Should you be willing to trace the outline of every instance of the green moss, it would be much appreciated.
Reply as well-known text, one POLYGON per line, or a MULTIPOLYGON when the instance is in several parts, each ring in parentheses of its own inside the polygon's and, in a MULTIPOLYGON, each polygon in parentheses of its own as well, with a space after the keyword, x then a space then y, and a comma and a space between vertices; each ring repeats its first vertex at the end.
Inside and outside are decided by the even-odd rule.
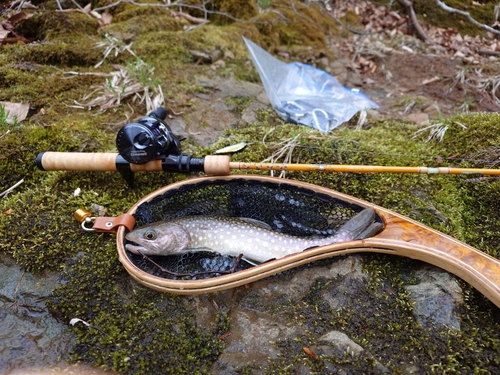
POLYGON ((85 35, 92 35, 97 32, 98 24, 97 19, 78 12, 69 13, 57 12, 50 10, 37 12, 31 17, 21 22, 16 26, 15 31, 20 34, 29 39, 44 40, 49 43, 56 36, 70 38, 76 34, 80 36, 85 35))
POLYGON ((128 285, 123 271, 118 260, 114 244, 108 240, 106 244, 86 251, 85 255, 74 258, 65 274, 66 284, 55 290, 49 305, 53 312, 67 320, 78 317, 89 323, 91 328, 77 322, 74 329, 77 342, 73 355, 73 360, 83 360, 120 373, 149 374, 153 373, 178 374, 206 373, 224 347, 223 341, 217 339, 221 331, 227 330, 229 322, 227 317, 218 317, 210 329, 195 328, 193 314, 183 306, 180 297, 147 289, 136 285, 128 285), (118 288, 119 284, 121 288, 129 286, 125 298, 118 288))
POLYGON ((253 1, 237 0, 216 0, 212 2, 213 10, 219 13, 227 14, 231 17, 229 17, 219 14, 214 14, 210 16, 211 20, 218 24, 225 24, 233 22, 234 17, 239 20, 248 20, 253 18, 258 14, 257 3, 253 1))
POLYGON ((300 3, 296 3, 294 8, 290 7, 290 2, 286 1, 277 1, 272 3, 274 11, 265 11, 256 18, 256 25, 261 35, 260 39, 268 50, 273 51, 284 45, 291 47, 295 50, 293 57, 310 54, 312 49, 316 54, 323 53, 329 54, 326 44, 325 36, 338 34, 338 26, 333 18, 326 16, 320 7, 314 4, 308 5, 300 3))
MULTIPOLYGON (((102 57, 102 50, 93 46, 99 39, 96 21, 77 13, 42 12, 20 24, 15 31, 45 39, 41 43, 29 45, 3 45, 0 54, 0 100, 30 102, 30 117, 20 128, 0 138, 0 185, 4 190, 23 178, 25 182, 0 202, 1 251, 8 254, 29 271, 64 270, 65 284, 56 290, 50 304, 53 313, 63 319, 82 318, 100 330, 77 324, 74 329, 78 343, 73 357, 124 373, 206 373, 224 347, 218 337, 230 329, 230 321, 224 313, 219 313, 212 327, 195 327, 192 312, 184 306, 182 298, 147 290, 133 283, 118 262, 114 236, 84 232, 72 217, 74 210, 97 204, 106 207, 108 215, 119 215, 156 188, 187 176, 157 173, 136 173, 136 188, 130 189, 118 173, 62 172, 41 172, 33 163, 39 151, 115 152, 115 133, 130 113, 129 107, 101 114, 68 107, 103 82, 100 77, 82 76, 62 80, 64 70, 90 71, 102 57), (17 64, 28 62, 34 70, 25 70, 17 64), (83 192, 76 198, 73 193, 77 187, 83 192)), ((335 289, 337 281, 317 280, 304 300, 295 303, 279 300, 273 312, 316 332, 274 343, 284 356, 270 360, 265 373, 291 373, 299 365, 324 374, 326 361, 347 371, 370 372, 374 359, 368 355, 357 359, 331 357, 316 363, 304 354, 302 347, 317 345, 313 338, 331 329, 345 330, 356 342, 370 350, 386 348, 380 361, 398 374, 398 360, 416 361, 431 372, 479 372, 498 363, 498 309, 464 282, 465 303, 460 315, 462 332, 428 331, 416 325, 402 284, 414 283, 405 273, 414 261, 386 256, 370 256, 364 264, 373 281, 359 288, 359 298, 335 312, 324 303, 323 294, 335 289), (388 286, 394 292, 387 297, 380 293, 388 286)), ((335 35, 338 27, 316 7, 294 2, 302 17, 298 17, 287 1, 272 1, 273 8, 254 16, 258 22, 233 22, 224 26, 209 24, 186 33, 180 30, 184 23, 173 19, 163 9, 122 4, 111 10, 115 22, 103 30, 118 36, 129 33, 135 34, 132 49, 156 68, 155 75, 163 84, 164 92, 176 103, 191 105, 188 94, 197 89, 196 76, 213 74, 209 66, 193 66, 190 50, 211 51, 228 49, 236 55, 229 66, 236 78, 258 81, 255 69, 247 67, 248 53, 240 35, 244 35, 273 52, 285 43, 299 60, 325 49, 324 33, 335 35)), ((472 160, 461 160, 480 150, 499 145, 498 114, 476 114, 441 120, 450 127, 441 144, 424 142, 428 134, 412 139, 418 126, 394 120, 380 121, 365 131, 355 131, 350 123, 326 136, 304 127, 283 123, 272 110, 259 111, 257 124, 228 130, 213 147, 195 150, 196 156, 203 156, 231 143, 254 142, 231 158, 235 161, 262 161, 274 153, 282 141, 298 136, 291 162, 343 164, 408 165, 483 167, 472 160)), ((403 213, 498 257, 500 214, 497 196, 499 181, 467 182, 465 176, 313 173, 287 173, 287 177, 335 189, 403 213), (426 208, 432 206, 449 218, 449 224, 443 223, 426 208)), ((228 102, 237 112, 244 109, 248 101, 232 98, 228 102)), ((243 374, 259 369, 250 363, 234 370, 243 374)), ((131 103, 137 117, 144 113, 144 107, 131 103)), ((231 12, 230 2, 215 3, 231 12)), ((114 58, 112 62, 125 62, 128 56, 114 58)), ((104 5, 104 1, 94 1, 92 6, 104 5)), ((55 0, 46 9, 56 9, 55 0)))
POLYGON ((16 60, 21 61, 30 61, 37 64, 59 65, 68 66, 92 66, 99 62, 102 58, 102 52, 95 47, 96 40, 89 38, 81 38, 78 42, 72 41, 66 41, 55 39, 49 43, 39 44, 31 44, 18 48, 14 51, 16 60))
POLYGON ((411 270, 419 266, 414 260, 391 257, 387 255, 373 254, 365 257, 365 271, 368 275, 368 281, 332 279, 317 279, 305 297, 299 301, 276 302, 270 313, 281 318, 285 317, 291 325, 300 325, 306 331, 305 335, 278 340, 273 344, 280 354, 268 360, 265 374, 290 374, 292 368, 301 367, 317 374, 328 374, 337 371, 360 373, 378 373, 382 365, 394 374, 405 374, 408 366, 415 366, 424 371, 460 373, 488 373, 496 368, 500 362, 498 355, 499 342, 497 331, 500 326, 498 318, 492 318, 495 309, 481 301, 473 301, 475 294, 466 289, 466 302, 461 315, 461 331, 455 331, 444 326, 421 326, 413 314, 413 307, 408 294, 404 286, 417 282, 410 277, 411 270), (353 357, 348 349, 343 356, 324 350, 318 338, 333 330, 344 333, 365 350, 360 354, 353 357), (329 297, 342 299, 341 308, 333 308, 326 301, 329 297), (303 347, 309 348, 317 356, 313 359, 304 353, 303 347), (345 283, 350 284, 348 293, 345 289, 345 283))
MULTIPOLYGON (((422 19, 439 27, 446 28, 448 27, 457 29, 462 34, 472 35, 485 34, 484 30, 474 25, 465 17, 455 13, 450 13, 440 9, 433 5, 420 1, 416 1, 414 5, 415 10, 420 14, 422 19)), ((496 3, 493 1, 487 1, 483 2, 477 7, 473 1, 453 0, 444 2, 445 4, 458 10, 469 12, 475 20, 484 25, 492 25, 495 21, 495 9, 496 3)))
MULTIPOLYGON (((498 330, 500 323, 496 317, 497 308, 469 285, 461 283, 466 295, 464 306, 460 314, 461 332, 456 332, 445 328, 432 330, 419 326, 412 313, 412 307, 404 286, 417 282, 409 278, 408 271, 416 265, 413 260, 382 255, 367 256, 365 266, 372 282, 359 286, 359 294, 339 310, 332 310, 325 302, 324 293, 336 289, 335 279, 327 283, 318 279, 303 302, 277 302, 272 313, 285 315, 291 324, 314 328, 316 338, 334 328, 346 333, 369 352, 383 353, 376 359, 396 373, 401 373, 400 362, 439 372, 471 373, 498 366, 498 330), (390 296, 381 292, 392 289, 390 296)), ((445 125, 450 125, 442 143, 426 142, 427 133, 413 138, 419 128, 415 125, 392 121, 382 121, 366 131, 357 131, 345 126, 327 135, 322 135, 308 128, 282 123, 273 112, 261 111, 258 124, 227 131, 224 136, 231 139, 231 143, 256 140, 241 152, 232 156, 233 161, 262 161, 276 151, 279 143, 300 135, 291 162, 310 163, 418 166, 423 165, 434 167, 452 164, 457 167, 483 167, 483 165, 467 158, 481 149, 486 149, 499 143, 497 125, 500 117, 497 113, 465 115, 440 120, 445 125)), ((287 177, 339 190, 404 214, 468 243, 495 257, 499 256, 500 215, 497 194, 499 181, 495 179, 481 183, 467 181, 467 176, 391 174, 330 174, 289 172, 287 177), (427 207, 434 207, 449 219, 449 223, 444 223, 429 211, 427 207)), ((290 369, 305 365, 318 373, 329 373, 322 365, 305 359, 301 346, 288 340, 281 340, 276 344, 283 356, 269 361, 266 373, 288 374, 290 369)), ((373 357, 364 354, 361 358, 323 357, 325 361, 338 368, 355 369, 360 372, 371 372, 374 366, 373 357)), ((226 139, 222 139, 206 152, 228 145, 226 139)))
POLYGON ((116 14, 113 19, 112 23, 103 28, 103 31, 119 36, 129 33, 128 40, 149 32, 164 31, 181 31, 183 27, 186 23, 171 16, 169 10, 157 7, 139 7, 127 4, 125 10, 116 14))
POLYGON ((9 213, 0 216, 0 230, 5 233, 4 240, 0 244, 0 250, 12 255, 18 262, 29 271, 40 272, 46 269, 59 269, 67 257, 96 245, 94 236, 82 236, 82 230, 72 217, 74 211, 81 207, 89 209, 93 203, 104 207, 112 214, 119 214, 128 210, 139 198, 157 187, 184 176, 178 175, 174 177, 160 173, 147 176, 136 174, 137 185, 143 189, 131 190, 127 185, 119 173, 42 172, 35 165, 36 156, 43 151, 53 151, 68 152, 74 151, 101 152, 114 148, 115 135, 101 131, 99 126, 106 116, 97 116, 89 119, 85 116, 89 121, 79 121, 63 120, 50 127, 30 126, 10 133, 3 137, 0 146, 0 186, 10 187, 23 178, 24 182, 15 192, 20 192, 0 201, 0 209, 9 213), (82 194, 78 197, 73 196, 76 188, 82 189, 82 194))

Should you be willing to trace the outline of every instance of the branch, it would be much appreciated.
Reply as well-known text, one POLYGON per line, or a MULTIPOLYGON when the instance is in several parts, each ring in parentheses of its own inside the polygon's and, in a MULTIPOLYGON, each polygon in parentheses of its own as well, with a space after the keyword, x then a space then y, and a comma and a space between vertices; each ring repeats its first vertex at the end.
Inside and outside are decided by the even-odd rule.
MULTIPOLYGON (((409 18, 408 27, 409 28, 408 33, 411 35, 416 34, 418 38, 424 42, 431 44, 435 43, 430 39, 422 28, 417 18, 412 4, 410 0, 397 0, 400 5, 404 7, 409 18)), ((435 0, 438 1, 440 0, 435 0)))
POLYGON ((1 197, 5 196, 16 188, 24 182, 24 178, 17 182, 17 183, 0 194, 0 198, 1 197))
POLYGON ((461 15, 465 17, 473 24, 478 27, 486 30, 496 35, 500 35, 500 31, 493 28, 487 25, 479 23, 479 22, 472 18, 472 17, 469 12, 459 10, 448 6, 439 0, 435 0, 436 4, 442 9, 448 12, 452 13, 456 13, 461 15))

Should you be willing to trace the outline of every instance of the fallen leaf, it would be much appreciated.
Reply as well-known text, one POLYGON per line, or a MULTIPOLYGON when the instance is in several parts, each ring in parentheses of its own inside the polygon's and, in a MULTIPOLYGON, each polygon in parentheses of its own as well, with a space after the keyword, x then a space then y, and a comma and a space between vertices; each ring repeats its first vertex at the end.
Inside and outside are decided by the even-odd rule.
POLYGON ((17 117, 17 122, 20 122, 26 119, 29 109, 29 103, 20 103, 4 102, 0 101, 0 105, 3 106, 5 111, 8 112, 7 121, 8 123, 12 123, 14 121, 14 117, 18 116, 17 117))
POLYGON ((0 25, 0 43, 4 38, 8 37, 7 36, 10 32, 9 30, 5 30, 1 24, 0 25))
POLYGON ((33 14, 29 14, 22 12, 20 12, 10 17, 7 21, 8 22, 13 26, 14 26, 18 23, 33 16, 33 14))
POLYGON ((422 83, 422 85, 426 85, 432 83, 433 83, 440 80, 440 77, 439 76, 435 76, 429 79, 424 80, 422 83))
POLYGON ((110 24, 111 24, 113 16, 109 13, 108 12, 104 12, 101 16, 101 20, 99 21, 103 24, 101 25, 104 26, 110 24))

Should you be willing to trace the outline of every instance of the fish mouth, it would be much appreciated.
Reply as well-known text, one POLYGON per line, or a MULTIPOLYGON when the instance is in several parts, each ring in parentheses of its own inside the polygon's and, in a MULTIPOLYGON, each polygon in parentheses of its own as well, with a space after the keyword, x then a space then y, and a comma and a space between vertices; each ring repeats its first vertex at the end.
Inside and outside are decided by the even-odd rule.
POLYGON ((125 244, 125 248, 132 253, 140 255, 146 252, 147 250, 146 248, 142 246, 129 243, 127 244, 125 244))

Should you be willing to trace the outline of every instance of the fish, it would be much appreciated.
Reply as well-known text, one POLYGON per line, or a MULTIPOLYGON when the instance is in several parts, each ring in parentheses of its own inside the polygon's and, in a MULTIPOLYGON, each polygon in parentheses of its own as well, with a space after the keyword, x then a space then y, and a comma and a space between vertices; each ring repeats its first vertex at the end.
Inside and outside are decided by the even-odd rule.
POLYGON ((128 251, 139 255, 154 256, 178 255, 190 251, 209 251, 236 257, 242 255, 247 260, 253 263, 260 263, 279 258, 314 247, 335 243, 371 237, 380 231, 383 225, 375 220, 376 216, 373 208, 369 207, 360 212, 348 221, 332 235, 323 238, 313 237, 299 237, 273 231, 269 225, 254 219, 237 217, 205 216, 200 215, 180 217, 167 221, 153 223, 133 230, 125 235, 128 242, 124 245, 128 251))

